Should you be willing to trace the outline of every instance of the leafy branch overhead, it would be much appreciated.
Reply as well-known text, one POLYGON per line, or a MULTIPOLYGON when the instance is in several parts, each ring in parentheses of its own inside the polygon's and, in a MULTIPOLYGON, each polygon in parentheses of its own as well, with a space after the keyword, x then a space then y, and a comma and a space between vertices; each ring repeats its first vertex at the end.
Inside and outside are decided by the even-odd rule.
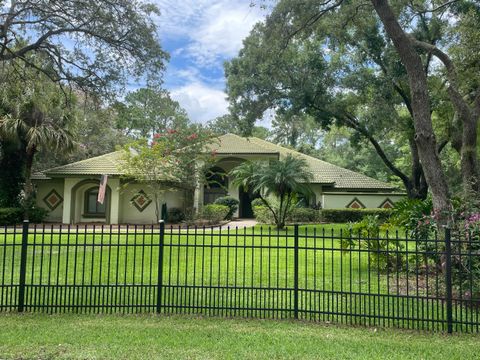
POLYGON ((159 10, 152 4, 139 0, 119 0, 111 1, 77 0, 51 1, 24 0, 22 1, 0 2, 0 62, 12 61, 16 60, 27 64, 41 71, 53 81, 73 84, 79 88, 93 90, 98 93, 113 90, 115 86, 125 84, 128 77, 143 78, 159 82, 164 69, 164 61, 169 57, 161 48, 157 38, 156 27, 152 17, 159 15, 159 10), (32 53, 40 53, 49 59, 50 63, 48 67, 39 66, 27 56, 32 53))

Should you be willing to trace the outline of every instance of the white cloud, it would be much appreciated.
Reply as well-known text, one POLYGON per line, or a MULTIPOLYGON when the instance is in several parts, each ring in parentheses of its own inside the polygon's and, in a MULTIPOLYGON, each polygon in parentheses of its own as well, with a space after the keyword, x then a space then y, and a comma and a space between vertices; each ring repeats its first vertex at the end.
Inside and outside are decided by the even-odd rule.
POLYGON ((172 0, 156 0, 163 15, 158 19, 161 37, 171 38, 186 37, 186 43, 183 48, 177 50, 175 54, 190 57, 198 66, 205 67, 221 66, 224 59, 234 57, 242 46, 242 41, 249 33, 255 23, 262 20, 264 15, 258 7, 251 7, 248 0, 239 1, 229 0, 188 0, 184 1, 172 0))
POLYGON ((226 99, 226 95, 223 91, 207 86, 200 82, 195 82, 182 86, 171 91, 171 94, 174 99, 179 102, 186 111, 193 122, 204 123, 217 117, 227 113, 228 103, 226 99))

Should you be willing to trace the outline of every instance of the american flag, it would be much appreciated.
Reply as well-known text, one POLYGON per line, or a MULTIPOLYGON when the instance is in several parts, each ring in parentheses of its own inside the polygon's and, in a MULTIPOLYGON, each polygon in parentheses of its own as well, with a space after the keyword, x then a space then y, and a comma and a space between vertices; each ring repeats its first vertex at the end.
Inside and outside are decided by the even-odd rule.
POLYGON ((102 204, 104 203, 106 188, 108 177, 108 175, 102 175, 100 182, 97 200, 98 203, 102 204))

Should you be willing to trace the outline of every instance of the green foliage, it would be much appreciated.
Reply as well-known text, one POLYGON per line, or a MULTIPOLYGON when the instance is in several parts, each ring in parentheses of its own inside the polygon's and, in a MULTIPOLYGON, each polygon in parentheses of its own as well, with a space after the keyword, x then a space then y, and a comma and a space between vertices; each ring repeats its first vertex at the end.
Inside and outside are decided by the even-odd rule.
POLYGON ((273 216, 271 211, 265 206, 261 206, 252 206, 252 207, 256 221, 261 224, 274 224, 275 220, 273 216))
POLYGON ((295 223, 319 223, 321 220, 321 212, 317 209, 298 207, 299 208, 294 208, 288 218, 290 222, 295 223))
POLYGON ((240 202, 236 199, 230 196, 225 196, 223 197, 217 198, 214 203, 220 205, 224 205, 229 207, 229 211, 225 218, 225 219, 230 220, 232 219, 233 214, 237 211, 239 203, 240 202))
MULTIPOLYGON (((160 83, 164 68, 164 62, 169 56, 162 50, 158 40, 157 28, 154 19, 159 13, 158 8, 148 2, 127 0, 101 1, 88 0, 63 2, 61 7, 57 2, 41 2, 29 0, 6 6, 4 1, 0 2, 3 12, 0 23, 4 40, 0 44, 0 62, 11 60, 18 62, 21 66, 26 65, 46 74, 53 82, 72 85, 64 92, 83 90, 102 95, 118 93, 119 89, 129 81, 139 80, 160 83), (31 57, 40 55, 49 60, 49 66, 32 65, 31 57), (73 46, 65 46, 66 42, 73 46)), ((21 74, 21 70, 17 70, 16 74, 21 74)))
POLYGON ((206 220, 211 224, 217 224, 224 220, 228 213, 229 213, 230 209, 229 207, 225 205, 213 204, 208 204, 203 207, 201 217, 206 220))
POLYGON ((260 198, 256 198, 251 201, 251 203, 252 207, 261 206, 265 206, 265 205, 262 199, 260 198))
POLYGON ((173 100, 168 91, 160 88, 142 88, 127 94, 122 102, 118 101, 113 107, 117 112, 117 127, 123 130, 127 136, 135 138, 149 138, 153 136, 157 133, 163 133, 170 129, 177 130, 188 127, 188 117, 186 111, 180 106, 178 102, 173 100))
POLYGON ((378 214, 374 215, 365 215, 361 221, 349 224, 349 234, 345 234, 341 241, 341 245, 342 249, 364 249, 368 250, 368 255, 372 266, 382 271, 391 270, 396 271, 400 271, 404 265, 405 260, 403 254, 396 253, 405 246, 393 238, 389 238, 385 236, 381 236, 381 226, 382 222, 378 214))
POLYGON ((257 196, 262 199, 263 204, 272 214, 275 223, 279 229, 283 228, 290 212, 296 204, 297 198, 297 194, 302 194, 307 197, 311 195, 310 182, 312 175, 305 159, 288 155, 285 159, 270 161, 268 164, 264 162, 245 162, 232 170, 231 175, 233 179, 233 185, 242 186, 245 190, 249 190, 257 196))
POLYGON ((0 225, 13 225, 22 223, 23 219, 24 212, 23 209, 19 208, 0 208, 0 225))
POLYGON ((433 205, 432 200, 430 197, 425 200, 411 199, 403 199, 395 203, 395 207, 392 211, 392 215, 389 221, 393 226, 401 226, 405 228, 411 238, 420 239, 427 239, 432 236, 435 230, 434 222, 431 221, 430 217, 433 211, 433 205))
POLYGON ((141 139, 126 145, 124 149, 123 166, 125 184, 132 181, 142 183, 153 194, 157 221, 160 220, 162 194, 169 190, 182 190, 192 193, 197 182, 201 181, 200 177, 205 173, 201 167, 207 168, 214 160, 214 155, 208 152, 206 146, 213 141, 209 132, 205 131, 202 127, 192 125, 186 128, 172 129, 162 133, 155 134, 152 140, 141 139))
POLYGON ((186 216, 183 210, 179 208, 169 208, 168 211, 168 221, 171 223, 179 223, 185 220, 186 218, 186 216))
MULTIPOLYGON (((23 208, 17 208, 0 208, 0 225, 10 225, 21 224, 23 221, 25 212, 23 208)), ((48 215, 48 210, 41 208, 37 208, 35 207, 29 210, 29 219, 31 223, 42 223, 48 215)))
POLYGON ((378 215, 379 220, 386 221, 390 216, 393 210, 387 209, 358 209, 342 208, 340 209, 322 209, 321 211, 322 221, 329 223, 336 223, 357 222, 362 220, 365 216, 370 215, 378 215))

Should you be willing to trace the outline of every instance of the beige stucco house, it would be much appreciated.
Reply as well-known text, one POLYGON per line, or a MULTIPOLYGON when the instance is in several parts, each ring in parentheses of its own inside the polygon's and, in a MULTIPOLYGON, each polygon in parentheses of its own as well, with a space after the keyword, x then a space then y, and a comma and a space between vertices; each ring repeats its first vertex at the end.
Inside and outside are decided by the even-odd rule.
MULTIPOLYGON (((99 222, 113 224, 131 223, 136 224, 150 224, 156 222, 155 207, 147 188, 141 184, 130 183, 125 187, 121 172, 122 152, 119 151, 61 166, 35 174, 36 198, 37 205, 50 210, 48 221, 69 224, 87 222, 99 222), (103 205, 96 202, 101 175, 108 175, 106 199, 103 205)), ((388 208, 405 195, 390 185, 372 178, 254 137, 245 138, 231 134, 221 136, 210 147, 216 154, 215 171, 227 173, 241 162, 252 160, 267 161, 284 157, 289 154, 305 158, 313 174, 311 186, 315 196, 309 201, 324 208, 388 208)), ((213 202, 217 198, 228 194, 241 201, 236 217, 252 217, 251 199, 248 193, 230 183, 228 176, 213 182, 217 185, 197 184, 192 204, 191 196, 187 196, 185 190, 180 187, 175 189, 170 186, 164 194, 163 202, 167 204, 167 208, 194 208, 198 210, 205 204, 213 202)))

